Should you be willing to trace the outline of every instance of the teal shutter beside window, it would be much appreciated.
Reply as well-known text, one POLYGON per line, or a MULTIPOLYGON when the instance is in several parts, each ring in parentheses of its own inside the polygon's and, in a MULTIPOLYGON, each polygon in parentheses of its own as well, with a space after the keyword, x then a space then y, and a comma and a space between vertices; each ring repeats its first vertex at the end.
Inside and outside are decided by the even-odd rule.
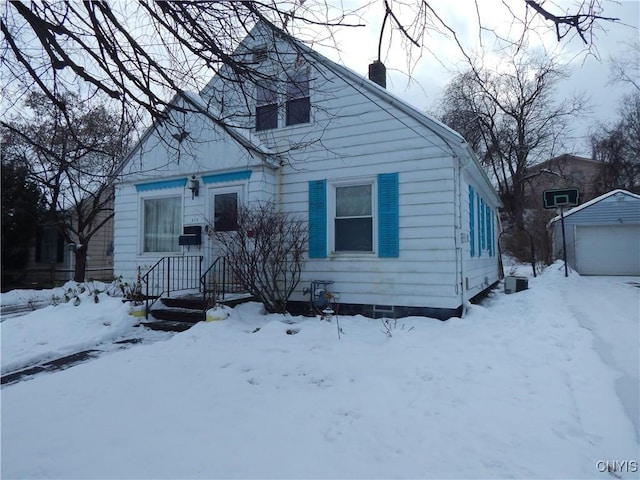
POLYGON ((480 200, 480 216, 479 220, 480 226, 480 251, 484 250, 486 246, 485 239, 486 228, 485 217, 486 219, 485 212, 485 203, 482 197, 480 200))
POLYGON ((378 174, 378 256, 384 258, 395 258, 399 257, 399 200, 398 173, 378 174))
POLYGON ((490 208, 487 207, 487 248, 489 248, 489 256, 493 258, 493 221, 492 223, 493 217, 493 213, 490 208))
POLYGON ((475 210, 475 206, 474 202, 475 198, 474 188, 469 184, 469 227, 470 249, 470 256, 473 257, 475 256, 475 210))
POLYGON ((325 258, 327 255, 327 223, 326 180, 309 181, 309 258, 325 258))
POLYGON ((477 253, 478 257, 482 256, 481 237, 481 227, 482 229, 481 220, 481 201, 480 197, 478 193, 476 193, 476 197, 477 219, 477 223, 478 227, 476 232, 477 242, 477 253))
POLYGON ((499 233, 497 229, 498 217, 498 212, 496 211, 493 216, 492 219, 492 229, 494 236, 493 240, 494 250, 494 256, 496 256, 499 251, 499 247, 498 243, 499 239, 499 233))

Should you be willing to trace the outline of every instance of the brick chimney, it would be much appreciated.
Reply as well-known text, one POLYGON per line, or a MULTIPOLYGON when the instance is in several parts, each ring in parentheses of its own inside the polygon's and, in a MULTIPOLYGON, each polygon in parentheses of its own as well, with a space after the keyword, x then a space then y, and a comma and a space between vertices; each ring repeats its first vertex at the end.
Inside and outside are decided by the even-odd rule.
POLYGON ((369 65, 369 79, 374 82, 386 89, 386 68, 383 63, 378 60, 376 60, 369 65))

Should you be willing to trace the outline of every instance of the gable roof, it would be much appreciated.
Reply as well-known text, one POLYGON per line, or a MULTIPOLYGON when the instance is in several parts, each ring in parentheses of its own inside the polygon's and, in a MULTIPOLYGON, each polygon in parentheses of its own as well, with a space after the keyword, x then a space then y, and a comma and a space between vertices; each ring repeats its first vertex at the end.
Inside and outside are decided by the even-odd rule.
POLYGON ((596 160, 590 158, 578 156, 566 153, 535 164, 530 167, 531 170, 544 168, 549 166, 566 165, 572 163, 580 163, 588 165, 598 165, 601 163, 596 160))
MULTIPOLYGON (((231 137, 243 146, 254 152, 264 156, 265 158, 274 154, 268 147, 264 145, 258 137, 248 130, 235 128, 227 125, 224 129, 231 137)), ((216 120, 216 114, 220 114, 220 112, 207 105, 200 95, 186 91, 185 90, 181 95, 185 100, 198 108, 213 125, 220 125, 216 120)))
MULTIPOLYGON (((466 140, 457 132, 431 116, 423 113, 376 83, 348 68, 331 60, 283 30, 263 20, 254 26, 236 49, 233 56, 239 56, 249 53, 259 46, 263 46, 266 40, 276 45, 281 42, 287 43, 299 53, 314 60, 318 64, 330 69, 334 74, 344 80, 371 101, 384 110, 383 106, 374 100, 379 99, 392 106, 399 109, 426 127, 438 136, 452 150, 466 144, 466 140), (279 38, 285 39, 280 41, 279 38)), ((206 93, 218 76, 214 76, 200 92, 201 98, 207 98, 206 93)))
MULTIPOLYGON (((622 194, 640 200, 640 195, 632 193, 628 191, 621 189, 617 189, 612 191, 595 198, 564 213, 564 218, 574 214, 606 199, 610 197, 618 194, 622 194)), ((562 215, 558 215, 549 221, 549 225, 550 225, 561 219, 562 215)))
MULTIPOLYGON (((267 158, 274 154, 269 148, 263 145, 259 138, 250 132, 246 132, 230 126, 225 126, 224 130, 233 139, 248 150, 256 154, 260 155, 263 160, 272 167, 278 167, 274 162, 268 162, 267 158)), ((216 120, 215 114, 219 112, 208 105, 199 94, 187 91, 182 91, 174 95, 168 105, 176 105, 181 100, 192 105, 196 109, 191 114, 201 113, 213 126, 221 126, 216 120)), ((157 128, 162 124, 162 120, 154 120, 151 126, 148 127, 140 138, 128 152, 122 162, 117 174, 121 173, 142 144, 144 144, 157 128)))
MULTIPOLYGON (((477 156, 462 135, 430 115, 421 112, 408 103, 374 82, 352 70, 331 60, 285 32, 276 29, 272 30, 273 34, 283 36, 308 57, 313 58, 317 63, 326 67, 339 77, 346 81, 359 92, 381 109, 387 111, 386 107, 381 102, 398 109, 405 114, 435 134, 448 148, 450 153, 462 161, 463 165, 468 165, 464 158, 470 158, 476 166, 498 206, 502 207, 502 203, 486 172, 480 163, 477 156)), ((246 38, 252 38, 256 29, 270 28, 259 23, 252 30, 246 38)))
MULTIPOLYGON (((463 167, 469 164, 468 158, 474 163, 498 206, 502 206, 502 203, 478 158, 464 138, 457 132, 431 116, 421 112, 414 107, 374 82, 350 69, 329 59, 280 29, 261 23, 257 23, 237 48, 236 53, 244 49, 248 50, 247 45, 256 36, 256 31, 266 28, 268 35, 281 36, 310 58, 329 69, 337 76, 343 79, 382 110, 388 112, 388 106, 398 109, 437 136, 446 146, 450 154, 462 162, 463 167)), ((224 125, 224 130, 238 143, 249 150, 260 155, 262 160, 272 167, 277 166, 277 161, 268 162, 268 158, 275 158, 278 154, 262 144, 261 140, 252 132, 224 125)), ((199 94, 183 91, 176 94, 169 104, 176 104, 180 100, 190 103, 214 125, 220 126, 216 116, 217 111, 204 99, 203 95, 217 76, 214 76, 201 91, 199 94)), ((154 122, 127 155, 122 165, 124 167, 139 148, 159 125, 161 122, 154 122)))

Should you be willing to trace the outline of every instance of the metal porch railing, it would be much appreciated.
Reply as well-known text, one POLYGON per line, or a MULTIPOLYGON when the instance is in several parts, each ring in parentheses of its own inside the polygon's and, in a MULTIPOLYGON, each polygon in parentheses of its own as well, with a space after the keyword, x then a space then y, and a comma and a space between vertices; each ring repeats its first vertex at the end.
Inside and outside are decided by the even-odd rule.
POLYGON ((202 275, 200 279, 200 286, 203 296, 203 304, 205 309, 213 307, 219 301, 223 301, 226 294, 242 292, 245 290, 241 284, 235 277, 232 271, 230 263, 226 257, 218 257, 202 275))
POLYGON ((142 281, 145 285, 145 295, 146 299, 145 314, 145 318, 148 318, 148 313, 155 302, 164 295, 170 296, 171 292, 189 290, 200 289, 200 280, 202 276, 202 266, 203 256, 168 256, 162 258, 142 276, 142 281))

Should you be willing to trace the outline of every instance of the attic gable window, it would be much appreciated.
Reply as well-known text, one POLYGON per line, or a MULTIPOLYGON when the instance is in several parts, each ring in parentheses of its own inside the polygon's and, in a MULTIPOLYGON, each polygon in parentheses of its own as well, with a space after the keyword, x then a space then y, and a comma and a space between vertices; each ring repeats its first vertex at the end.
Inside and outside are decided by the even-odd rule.
POLYGON ((253 62, 258 63, 260 63, 267 59, 267 55, 268 56, 266 47, 258 47, 252 51, 252 56, 253 62))
POLYGON ((257 85, 256 96, 256 131, 260 131, 277 128, 278 124, 278 99, 277 90, 274 82, 262 82, 257 85))
POLYGON ((287 83, 286 114, 286 125, 294 125, 310 122, 310 99, 309 76, 308 70, 299 71, 290 76, 287 83))

